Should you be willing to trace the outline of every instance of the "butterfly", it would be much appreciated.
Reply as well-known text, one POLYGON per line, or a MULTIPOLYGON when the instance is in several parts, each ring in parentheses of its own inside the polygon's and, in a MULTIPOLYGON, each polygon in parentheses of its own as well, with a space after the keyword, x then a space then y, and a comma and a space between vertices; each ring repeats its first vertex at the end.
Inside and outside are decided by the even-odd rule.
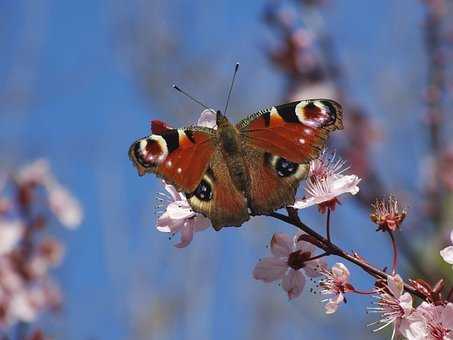
POLYGON ((152 135, 137 140, 129 147, 129 155, 140 176, 150 173, 154 173, 175 187, 177 191, 185 193, 187 199, 193 210, 208 217, 216 230, 229 226, 240 226, 253 215, 264 215, 293 204, 299 182, 307 177, 310 161, 318 157, 326 142, 329 133, 335 130, 343 129, 341 106, 336 101, 327 99, 307 99, 272 107, 253 114, 234 125, 220 111, 216 112, 217 129, 198 126, 174 129, 159 121, 152 121, 152 135))

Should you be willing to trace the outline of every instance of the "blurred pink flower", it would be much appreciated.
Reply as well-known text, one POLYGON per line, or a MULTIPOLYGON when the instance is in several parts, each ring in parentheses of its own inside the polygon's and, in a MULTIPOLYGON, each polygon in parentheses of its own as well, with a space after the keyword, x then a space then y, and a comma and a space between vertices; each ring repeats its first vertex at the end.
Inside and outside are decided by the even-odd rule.
POLYGON ((47 187, 48 193, 49 208, 55 215, 60 222, 62 224, 66 227, 71 229, 75 228, 81 224, 83 216, 83 213, 80 204, 75 197, 70 194, 69 191, 62 187, 61 185, 53 183, 47 187))
POLYGON ((253 278, 266 282, 271 282, 281 280, 281 286, 287 293, 290 300, 299 296, 302 292, 305 285, 305 277, 301 269, 303 269, 304 273, 309 277, 316 277, 321 275, 320 272, 325 266, 324 261, 320 259, 310 260, 315 249, 315 246, 305 241, 298 241, 300 234, 295 235, 292 240, 288 235, 280 233, 275 233, 272 238, 270 247, 273 256, 264 258, 258 262, 253 271, 253 278))
POLYGON ((44 277, 48 272, 50 268, 57 267, 61 263, 64 256, 64 246, 60 242, 53 238, 47 237, 38 245, 37 250, 30 258, 27 264, 27 268, 28 272, 33 278, 37 278, 44 277))
MULTIPOLYGON (((43 160, 38 160, 20 169, 12 179, 11 194, 13 198, 5 197, 0 197, 0 330, 6 330, 19 322, 33 323, 43 311, 56 308, 60 305, 61 297, 58 287, 48 277, 50 269, 60 264, 64 253, 64 249, 60 242, 41 233, 44 229, 46 222, 45 214, 39 209, 44 206, 48 208, 63 225, 72 228, 76 226, 81 222, 82 210, 78 202, 54 177, 47 162, 43 160), (10 215, 19 217, 12 219, 7 219, 10 215)), ((0 190, 2 190, 6 184, 1 181, 0 190)))
POLYGON ((210 223, 209 219, 200 214, 193 211, 188 202, 184 194, 177 192, 173 186, 165 184, 165 189, 169 195, 162 194, 166 199, 168 204, 165 209, 165 210, 157 220, 157 230, 168 233, 181 233, 181 241, 174 246, 180 248, 186 247, 192 241, 194 233, 205 229, 209 227, 210 223))
POLYGON ((444 261, 450 264, 453 264, 453 230, 450 233, 450 240, 452 244, 452 245, 448 246, 440 251, 440 254, 444 261))
POLYGON ((382 287, 377 289, 376 302, 377 307, 370 307, 368 308, 371 312, 380 313, 382 318, 373 324, 379 323, 381 326, 374 331, 378 331, 390 325, 393 325, 392 339, 394 338, 400 327, 402 320, 411 314, 413 310, 412 303, 412 297, 408 292, 404 293, 404 283, 400 276, 397 274, 393 276, 389 275, 387 278, 387 284, 382 287))
POLYGON ((12 220, 8 220, 0 217, 0 256, 8 253, 12 251, 16 246, 22 237, 24 233, 24 226, 21 220, 17 219, 12 220))
POLYGON ((17 183, 23 188, 36 186, 40 186, 44 188, 48 197, 49 208, 63 226, 72 229, 78 226, 82 222, 83 214, 82 208, 76 198, 72 196, 70 192, 57 181, 51 171, 48 162, 43 158, 21 168, 15 177, 17 183))
POLYGON ((353 286, 349 282, 350 273, 347 267, 342 263, 336 263, 330 270, 324 269, 321 273, 324 277, 320 282, 321 294, 332 294, 335 296, 330 298, 322 301, 327 302, 325 306, 325 310, 326 314, 330 314, 335 313, 340 303, 341 303, 345 300, 344 293, 354 291, 353 286))
POLYGON ((453 303, 449 303, 446 305, 433 305, 423 301, 410 316, 402 320, 399 332, 409 340, 453 340, 453 303))
POLYGON ((325 212, 328 208, 334 210, 337 203, 339 203, 337 197, 343 194, 348 193, 354 195, 358 193, 359 189, 358 185, 361 179, 355 175, 344 175, 344 172, 349 169, 344 167, 345 162, 340 159, 335 160, 335 154, 328 155, 326 151, 323 151, 320 157, 310 163, 310 169, 305 186, 306 197, 296 200, 293 207, 297 209, 302 209, 313 205, 317 205, 321 213, 325 212))

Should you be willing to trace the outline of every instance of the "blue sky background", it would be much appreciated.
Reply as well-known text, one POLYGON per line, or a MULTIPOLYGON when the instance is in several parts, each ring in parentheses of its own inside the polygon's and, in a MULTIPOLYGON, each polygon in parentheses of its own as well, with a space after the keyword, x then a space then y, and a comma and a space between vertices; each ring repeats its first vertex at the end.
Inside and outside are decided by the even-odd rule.
MULTIPOLYGON (((149 58, 149 67, 159 69, 158 92, 147 93, 132 65, 128 40, 121 35, 124 29, 122 17, 140 3, 133 1, 78 0, 0 1, 0 47, 2 51, 0 88, 22 89, 19 99, 7 92, 0 95, 0 165, 11 168, 41 157, 48 158, 59 179, 72 190, 84 205, 85 219, 80 229, 74 232, 54 230, 66 243, 67 253, 64 264, 55 274, 64 290, 65 304, 62 313, 56 317, 44 317, 40 323, 57 339, 328 339, 375 338, 365 326, 374 318, 364 313, 368 299, 353 297, 334 316, 324 316, 318 297, 306 291, 302 297, 289 303, 280 287, 254 281, 251 272, 258 258, 268 255, 267 243, 275 231, 293 231, 278 223, 258 216, 239 229, 216 232, 212 230, 199 234, 188 248, 180 250, 173 247, 175 241, 155 230, 154 197, 163 188, 154 176, 139 178, 127 157, 127 149, 133 140, 147 133, 149 118, 161 118, 175 125, 195 121, 200 109, 172 92, 170 85, 175 81, 213 106, 223 105, 228 80, 235 62, 241 62, 239 78, 230 107, 235 118, 279 102, 283 96, 283 80, 267 61, 262 49, 272 36, 262 21, 263 1, 150 1, 149 36, 160 37, 160 30, 170 30, 180 47, 175 58, 183 64, 172 64, 149 58), (190 76, 177 77, 179 70, 191 64, 190 76)), ((417 189, 417 157, 424 149, 420 126, 423 109, 420 97, 424 86, 425 68, 421 31, 423 12, 419 1, 371 1, 330 2, 323 12, 327 28, 332 34, 346 74, 349 97, 364 106, 383 129, 385 137, 375 150, 374 161, 386 183, 398 183, 396 190, 411 191, 417 189)), ((365 213, 357 208, 353 199, 347 199, 334 216, 334 238, 348 249, 354 249, 382 267, 390 262, 390 249, 384 235, 376 235, 365 213)), ((307 221, 321 227, 322 221, 314 209, 302 214, 307 221)), ((371 283, 359 270, 352 272, 358 286, 366 289, 371 283)), ((151 45, 157 53, 161 48, 157 39, 151 45)))

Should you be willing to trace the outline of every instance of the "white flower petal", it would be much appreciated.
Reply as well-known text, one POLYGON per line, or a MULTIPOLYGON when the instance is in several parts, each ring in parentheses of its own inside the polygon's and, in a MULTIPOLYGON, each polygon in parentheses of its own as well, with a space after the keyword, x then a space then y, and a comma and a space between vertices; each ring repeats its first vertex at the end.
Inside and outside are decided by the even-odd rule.
POLYGON ((302 209, 317 204, 329 201, 340 195, 347 193, 354 195, 359 192, 358 184, 360 183, 361 179, 355 175, 331 175, 323 179, 313 179, 315 180, 308 179, 306 185, 305 190, 307 194, 306 198, 296 200, 293 207, 297 209, 302 209))
POLYGON ((440 254, 444 261, 450 264, 453 264, 453 246, 448 246, 440 251, 440 254))
POLYGON ((304 288, 305 284, 305 276, 299 271, 295 271, 297 270, 290 269, 283 278, 282 283, 282 288, 287 292, 289 300, 293 299, 299 296, 302 292, 304 288))
POLYGON ((292 244, 292 240, 287 234, 281 233, 275 233, 272 238, 271 241, 271 251, 274 256, 279 257, 288 257, 291 252, 292 244))
POLYGON ((164 187, 167 192, 168 192, 171 197, 173 201, 177 201, 181 200, 181 195, 172 185, 166 184, 164 181, 164 187))
POLYGON ((258 280, 261 280, 265 282, 272 282, 276 280, 281 279, 287 270, 288 266, 285 260, 279 258, 273 257, 267 257, 258 262, 253 271, 253 277, 258 280))
POLYGON ((295 235, 293 239, 293 249, 291 250, 295 251, 299 250, 303 252, 307 252, 311 254, 315 251, 316 247, 311 243, 302 240, 298 241, 299 237, 303 234, 301 233, 299 233, 295 235))
POLYGON ((194 216, 195 214, 191 208, 183 201, 177 201, 169 204, 167 208, 168 216, 172 219, 178 220, 190 218, 194 216))
POLYGON ((428 335, 427 333, 426 324, 425 320, 421 317, 417 315, 407 317, 403 318, 399 328, 399 332, 408 340, 426 340, 428 335))
POLYGON ((331 314, 335 313, 338 308, 339 304, 343 302, 344 301, 344 297, 342 293, 339 293, 334 297, 328 300, 328 301, 325 306, 325 313, 327 314, 331 314))
POLYGON ((307 276, 313 278, 318 277, 322 275, 322 271, 327 268, 327 265, 324 259, 315 259, 317 260, 308 261, 303 268, 304 271, 307 276))
POLYGON ((400 304, 399 302, 399 304, 403 309, 406 315, 408 315, 413 309, 412 305, 413 303, 412 296, 410 295, 411 294, 407 292, 403 294, 399 297, 400 304))
POLYGON ((336 192, 338 196, 344 193, 349 193, 353 195, 356 195, 359 191, 359 189, 358 184, 359 184, 361 180, 358 176, 354 175, 344 175, 346 176, 341 176, 335 180, 333 182, 331 188, 332 188, 332 192, 336 192))
POLYGON ((185 222, 183 228, 182 227, 180 231, 181 235, 181 241, 174 246, 178 248, 183 248, 188 246, 191 242, 192 241, 194 232, 191 225, 187 222, 185 222))
POLYGON ((216 128, 216 114, 215 110, 209 109, 205 109, 201 114, 196 125, 199 126, 211 128, 216 128))
POLYGON ((341 283, 344 284, 348 282, 349 280, 350 273, 347 267, 342 263, 336 263, 332 268, 332 274, 336 280, 336 281, 341 283))
POLYGON ((297 199, 295 202, 292 206, 293 208, 298 209, 302 209, 318 204, 323 202, 323 200, 318 199, 314 197, 307 197, 309 198, 297 199))
POLYGON ((403 292, 404 290, 404 283, 400 275, 397 274, 393 276, 391 275, 390 274, 387 278, 387 285, 390 291, 394 297, 399 298, 403 292))

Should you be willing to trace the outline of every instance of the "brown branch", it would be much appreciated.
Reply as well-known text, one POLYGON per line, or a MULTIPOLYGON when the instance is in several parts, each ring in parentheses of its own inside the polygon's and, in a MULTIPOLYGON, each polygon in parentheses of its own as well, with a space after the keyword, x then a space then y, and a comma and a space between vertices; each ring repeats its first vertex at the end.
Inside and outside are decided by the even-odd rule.
MULTIPOLYGON (((303 231, 317 240, 316 245, 321 248, 327 253, 331 255, 335 255, 343 258, 348 261, 353 263, 361 268, 376 279, 382 279, 386 280, 389 274, 375 267, 356 255, 352 255, 345 251, 335 244, 317 232, 301 221, 293 209, 288 209, 288 216, 277 212, 274 212, 269 215, 284 222, 292 225, 303 231)), ((404 283, 404 287, 406 291, 419 297, 424 300, 427 298, 408 283, 404 283)))

